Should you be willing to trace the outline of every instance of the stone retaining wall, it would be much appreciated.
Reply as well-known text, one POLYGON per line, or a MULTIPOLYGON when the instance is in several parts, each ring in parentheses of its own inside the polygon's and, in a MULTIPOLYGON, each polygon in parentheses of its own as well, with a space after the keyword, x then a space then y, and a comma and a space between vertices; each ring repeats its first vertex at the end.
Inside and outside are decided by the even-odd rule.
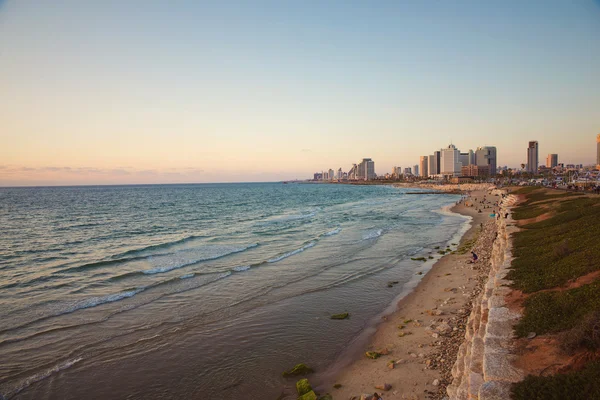
MULTIPOLYGON (((472 399, 485 400, 510 399, 510 385, 525 378, 523 373, 512 365, 514 358, 512 343, 514 338, 513 327, 520 315, 509 310, 506 306, 504 298, 511 290, 506 286, 510 283, 505 278, 512 261, 510 234, 518 228, 506 224, 512 219, 501 218, 496 220, 498 233, 493 245, 490 271, 487 282, 479 297, 475 300, 467 324, 464 343, 460 346, 456 362, 452 370, 453 382, 446 388, 450 400, 463 400, 472 399)), ((500 210, 502 217, 516 201, 516 196, 509 195, 503 199, 500 210)))

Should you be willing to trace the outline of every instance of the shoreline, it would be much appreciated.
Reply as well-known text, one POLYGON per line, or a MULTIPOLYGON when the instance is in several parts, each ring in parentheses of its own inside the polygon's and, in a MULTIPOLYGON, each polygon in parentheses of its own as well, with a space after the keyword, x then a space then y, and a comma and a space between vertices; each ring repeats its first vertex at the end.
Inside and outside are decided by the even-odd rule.
POLYGON ((466 319, 470 311, 469 304, 479 281, 477 272, 486 260, 482 259, 476 268, 466 262, 470 259, 470 250, 492 231, 496 224, 487 212, 477 212, 477 207, 467 207, 464 202, 478 198, 479 202, 485 195, 492 204, 501 197, 488 195, 488 188, 478 187, 460 202, 439 211, 455 213, 470 218, 465 224, 468 228, 461 228, 448 242, 454 241, 457 235, 464 229, 451 254, 445 254, 432 265, 413 286, 410 281, 405 284, 406 288, 382 313, 375 317, 372 325, 367 326, 328 370, 314 377, 317 389, 321 393, 330 393, 336 398, 360 398, 361 394, 382 393, 386 399, 441 399, 445 393, 445 386, 451 382, 444 382, 440 368, 445 369, 447 375, 456 357, 439 358, 435 361, 432 356, 441 348, 445 337, 454 336, 464 339, 464 325, 457 321, 466 319), (385 354, 375 360, 369 359, 364 355, 365 351, 378 351, 385 354), (391 384, 390 390, 383 391, 375 386, 384 387, 391 384), (443 332, 436 329, 436 324, 442 327, 450 332, 443 332), (333 384, 341 384, 337 390, 333 384))

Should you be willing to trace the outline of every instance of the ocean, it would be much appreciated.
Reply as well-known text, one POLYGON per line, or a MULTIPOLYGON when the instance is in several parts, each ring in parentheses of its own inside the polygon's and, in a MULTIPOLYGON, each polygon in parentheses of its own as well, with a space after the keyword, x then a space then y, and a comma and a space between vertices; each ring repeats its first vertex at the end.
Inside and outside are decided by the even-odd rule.
POLYGON ((455 195, 406 194, 417 190, 378 186, 318 184, 245 183, 229 184, 0 188, 0 399, 274 399, 294 386, 295 380, 283 378, 280 373, 303 361, 319 373, 327 371, 357 342, 357 338, 402 296, 409 292, 439 257, 436 248, 455 244, 468 226, 468 218, 447 211, 460 197, 455 195), (349 312, 348 320, 331 320, 331 314, 349 312), (427 257, 426 263, 410 258, 427 257), (388 281, 399 281, 389 288, 388 281))

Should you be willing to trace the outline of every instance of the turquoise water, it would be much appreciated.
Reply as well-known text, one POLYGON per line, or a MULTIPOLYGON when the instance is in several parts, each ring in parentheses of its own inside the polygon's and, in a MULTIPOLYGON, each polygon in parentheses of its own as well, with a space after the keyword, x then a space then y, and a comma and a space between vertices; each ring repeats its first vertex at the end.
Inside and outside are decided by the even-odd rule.
POLYGON ((41 399, 118 398, 197 398, 248 399, 277 396, 294 383, 281 378, 281 372, 299 362, 308 362, 320 371, 332 364, 370 322, 415 281, 415 272, 431 266, 409 258, 437 253, 432 248, 446 245, 464 226, 466 218, 439 211, 459 199, 451 195, 406 195, 407 190, 383 186, 365 186, 275 183, 38 188, 0 188, 0 394, 6 398, 41 399), (350 311, 351 320, 331 321, 329 314, 350 311), (392 288, 386 286, 389 279, 401 282, 392 288))

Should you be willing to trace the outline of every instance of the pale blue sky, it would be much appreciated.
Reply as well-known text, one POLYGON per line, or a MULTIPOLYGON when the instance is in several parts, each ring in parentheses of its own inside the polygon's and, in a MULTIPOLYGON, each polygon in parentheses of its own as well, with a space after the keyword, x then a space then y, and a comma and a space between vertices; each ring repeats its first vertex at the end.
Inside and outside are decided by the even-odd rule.
POLYGON ((452 141, 463 151, 483 145, 497 145, 499 165, 515 166, 524 162, 528 140, 540 141, 540 160, 548 153, 559 153, 559 162, 594 163, 596 135, 600 130, 600 2, 592 0, 520 1, 289 1, 64 1, 0 0, 0 185, 23 184, 248 181, 302 178, 327 168, 347 168, 364 156, 375 159, 377 173, 417 164, 420 155, 427 155, 452 141))

